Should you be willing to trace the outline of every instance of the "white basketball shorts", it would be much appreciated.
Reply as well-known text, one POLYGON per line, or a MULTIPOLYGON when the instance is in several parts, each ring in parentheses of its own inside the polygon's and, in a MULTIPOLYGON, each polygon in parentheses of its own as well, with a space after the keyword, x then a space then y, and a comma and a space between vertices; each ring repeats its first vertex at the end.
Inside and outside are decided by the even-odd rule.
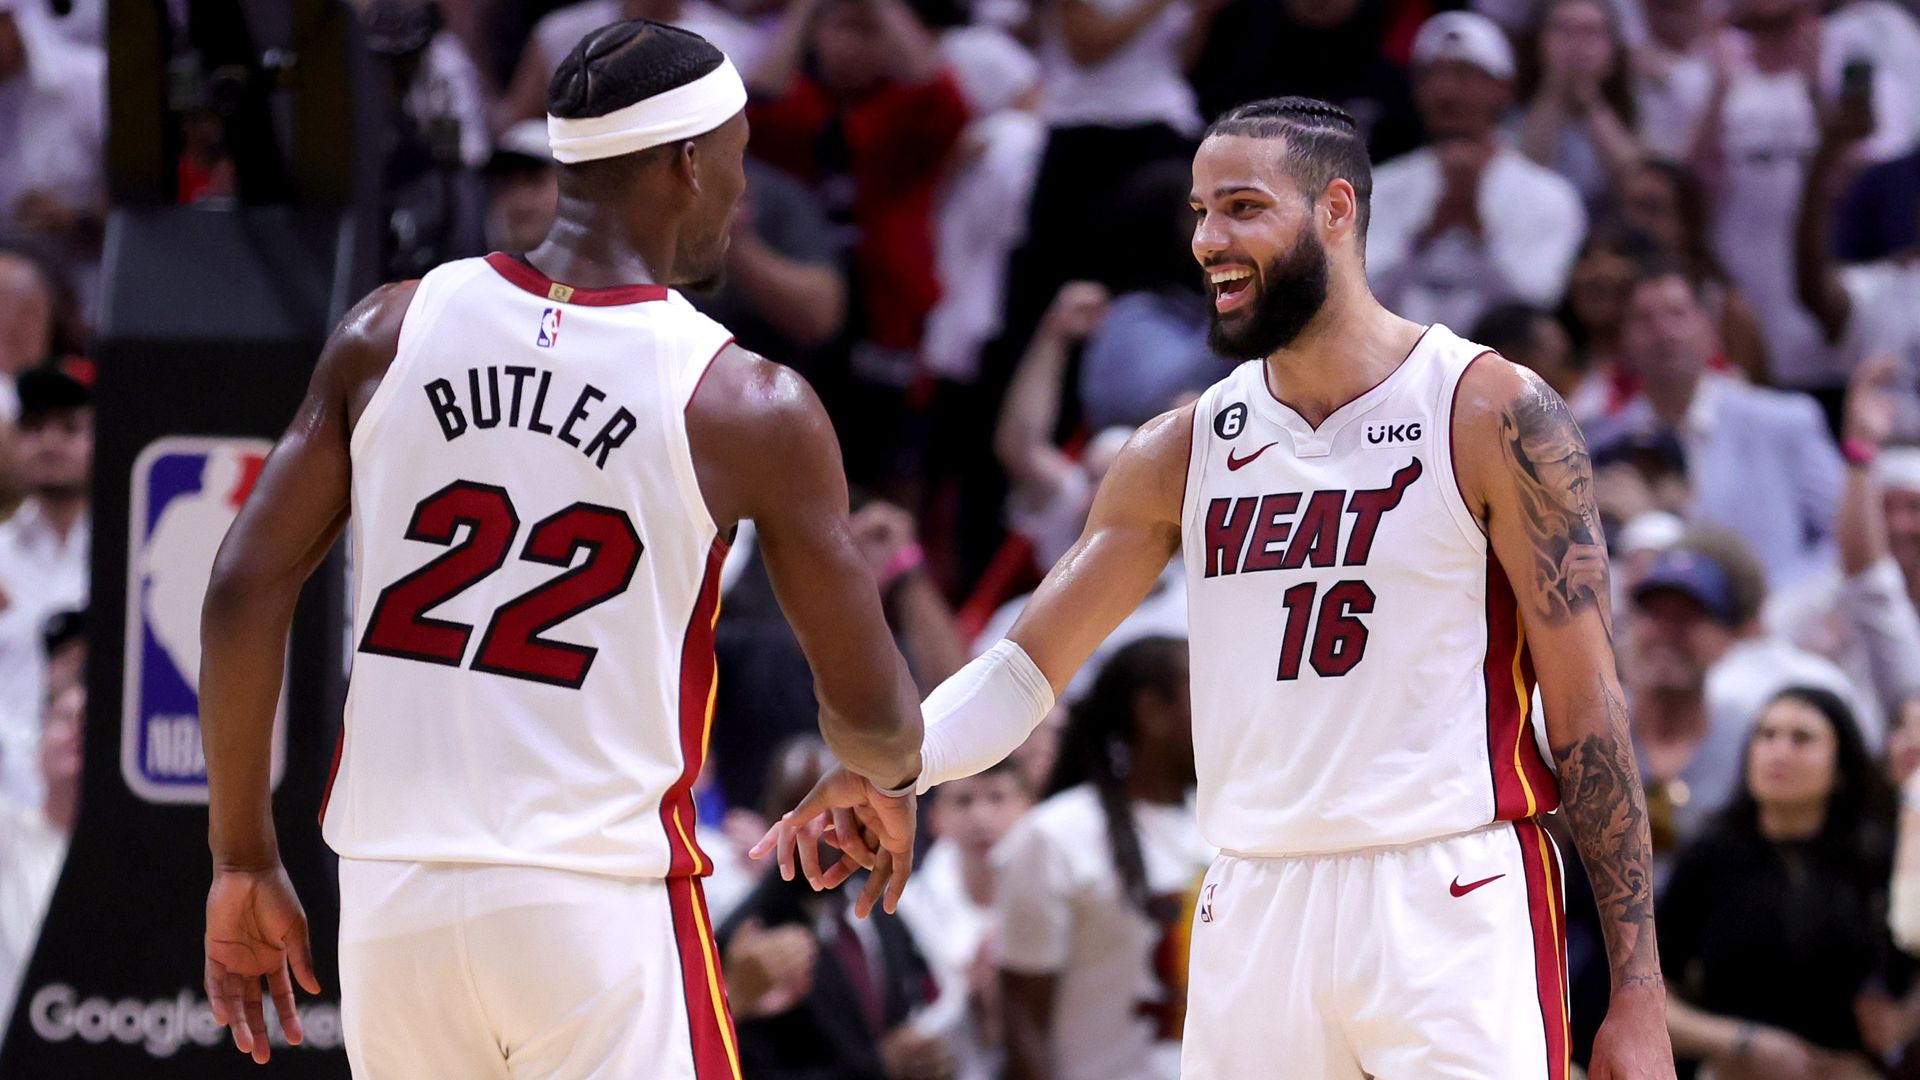
POLYGON ((1202 885, 1193 928, 1182 1080, 1253 1080, 1312 1077, 1316 1080, 1566 1080, 1570 1068, 1565 965, 1564 903, 1556 845, 1536 821, 1526 820, 1408 846, 1304 857, 1268 858, 1220 855, 1202 885))
POLYGON ((708 917, 697 880, 624 879, 530 867, 341 859, 340 955, 343 1028, 353 1075, 358 1080, 739 1080, 737 1049, 708 917))

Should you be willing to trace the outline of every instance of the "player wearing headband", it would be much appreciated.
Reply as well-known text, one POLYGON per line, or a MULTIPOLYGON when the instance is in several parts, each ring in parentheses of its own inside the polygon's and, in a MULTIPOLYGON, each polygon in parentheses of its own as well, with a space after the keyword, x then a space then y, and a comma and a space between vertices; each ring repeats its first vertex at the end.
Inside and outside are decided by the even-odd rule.
MULTIPOLYGON (((847 524, 847 494, 833 429, 798 376, 742 350, 674 290, 719 276, 743 179, 745 87, 726 57, 698 36, 657 23, 630 20, 590 33, 557 70, 549 95, 549 138, 561 171, 557 224, 533 252, 458 261, 376 292, 348 314, 321 355, 307 397, 221 547, 204 607, 202 693, 214 867, 206 924, 206 988, 240 1050, 268 1059, 262 977, 291 1040, 300 1040, 292 982, 318 993, 303 912, 278 859, 269 787, 269 744, 290 619, 302 582, 351 522, 354 554, 354 661, 335 776, 321 811, 325 838, 340 855, 340 986, 347 1050, 359 1080, 510 1077, 738 1080, 739 1064, 699 878, 712 868, 696 839, 692 788, 706 750, 716 674, 712 642, 725 540, 739 520, 753 519, 780 598, 817 675, 821 730, 841 760, 883 787, 907 784, 918 770, 918 700, 847 524)), ((889 908, 911 857, 911 800, 897 798, 871 818, 884 845, 862 909, 886 892, 889 908)))

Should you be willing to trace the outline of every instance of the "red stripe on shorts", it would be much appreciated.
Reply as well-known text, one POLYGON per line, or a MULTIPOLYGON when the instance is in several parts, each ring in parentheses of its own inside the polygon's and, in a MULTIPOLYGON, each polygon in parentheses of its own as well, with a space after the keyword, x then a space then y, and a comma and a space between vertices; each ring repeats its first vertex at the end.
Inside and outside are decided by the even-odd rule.
POLYGON ((1545 1033, 1545 1076, 1550 1080, 1568 1080, 1571 1074, 1570 1045, 1566 973, 1566 939, 1558 868, 1550 838, 1536 820, 1528 819, 1513 823, 1525 873, 1535 966, 1537 996, 1545 1033))
POLYGON ((737 1043, 720 972, 719 961, 702 891, 696 878, 671 878, 666 881, 682 974, 683 992, 686 1008, 695 1080, 741 1080, 737 1054, 737 1043))

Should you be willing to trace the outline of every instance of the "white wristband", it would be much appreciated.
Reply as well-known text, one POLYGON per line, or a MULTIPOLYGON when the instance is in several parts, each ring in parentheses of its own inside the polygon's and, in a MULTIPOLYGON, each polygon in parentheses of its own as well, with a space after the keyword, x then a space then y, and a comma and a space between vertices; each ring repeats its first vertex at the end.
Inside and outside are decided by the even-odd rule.
POLYGON ((1048 680, 1018 644, 1004 639, 946 680, 930 694, 923 705, 925 732, 921 754, 921 772, 914 789, 922 795, 937 784, 982 772, 1016 751, 1051 710, 1056 700, 1048 680))

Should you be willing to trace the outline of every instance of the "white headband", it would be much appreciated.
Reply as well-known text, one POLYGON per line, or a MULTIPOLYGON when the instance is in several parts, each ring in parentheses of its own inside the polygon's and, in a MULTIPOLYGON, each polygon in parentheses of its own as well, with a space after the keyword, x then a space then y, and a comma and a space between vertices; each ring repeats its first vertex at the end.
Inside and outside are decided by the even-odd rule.
POLYGON ((748 96, 743 81, 732 63, 724 58, 718 68, 699 79, 598 117, 574 118, 547 117, 548 137, 555 161, 574 163, 613 157, 695 137, 713 131, 745 107, 748 96))

